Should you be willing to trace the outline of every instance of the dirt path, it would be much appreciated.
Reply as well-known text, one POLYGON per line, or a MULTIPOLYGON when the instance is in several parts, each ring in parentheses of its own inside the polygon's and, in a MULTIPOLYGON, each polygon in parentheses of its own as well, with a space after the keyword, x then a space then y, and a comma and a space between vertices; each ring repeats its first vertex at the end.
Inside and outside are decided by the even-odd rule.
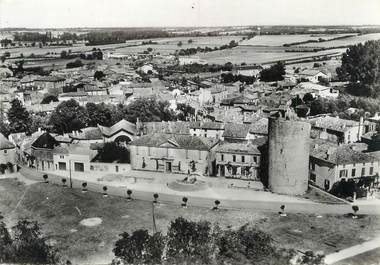
POLYGON ((335 253, 330 254, 325 257, 325 263, 329 265, 332 264, 336 263, 340 261, 360 254, 366 252, 373 250, 380 247, 380 236, 371 240, 358 245, 353 246, 342 250, 335 253))

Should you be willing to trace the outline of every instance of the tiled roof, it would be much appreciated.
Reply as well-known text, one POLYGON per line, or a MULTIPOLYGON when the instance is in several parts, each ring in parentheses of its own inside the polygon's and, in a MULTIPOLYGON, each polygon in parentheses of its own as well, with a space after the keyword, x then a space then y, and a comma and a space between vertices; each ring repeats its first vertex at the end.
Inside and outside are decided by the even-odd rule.
POLYGON ((135 135, 136 133, 136 125, 127 121, 123 119, 122 120, 110 127, 98 126, 102 134, 108 137, 110 137, 115 134, 122 130, 123 130, 130 133, 130 134, 135 135))
POLYGON ((89 144, 65 144, 54 148, 53 153, 58 154, 69 154, 82 155, 86 155, 90 156, 91 155, 90 146, 89 144))
POLYGON ((189 130, 191 126, 191 122, 177 121, 169 121, 167 122, 164 121, 160 122, 143 122, 142 126, 143 128, 143 133, 146 134, 160 133, 171 134, 185 134, 190 135, 189 130))
POLYGON ((99 127, 88 127, 82 129, 78 132, 76 133, 74 132, 68 135, 71 137, 71 138, 81 140, 95 140, 102 139, 102 133, 99 127))
POLYGON ((326 117, 321 117, 313 118, 309 120, 311 123, 313 127, 318 128, 328 129, 336 131, 343 132, 353 127, 358 126, 359 126, 359 123, 355 121, 342 119, 337 117, 336 117, 324 116, 326 117))
POLYGON ((298 75, 314 76, 318 74, 318 73, 322 73, 325 74, 325 73, 318 69, 307 69, 303 71, 298 75))
POLYGON ((225 124, 224 123, 216 122, 195 122, 191 124, 190 128, 193 129, 204 129, 219 130, 223 130, 225 126, 225 124))
POLYGON ((59 145, 59 144, 52 135, 51 135, 47 132, 45 132, 35 140, 32 144, 32 148, 50 149, 54 149, 55 146, 59 145))
POLYGON ((61 82, 65 80, 64 78, 57 76, 43 76, 36 78, 35 81, 50 82, 61 82))
POLYGON ((329 162, 336 165, 373 162, 375 159, 374 157, 366 153, 355 150, 355 145, 343 145, 339 146, 334 143, 326 141, 323 142, 319 140, 317 141, 313 140, 310 149, 310 156, 316 158, 329 162))
POLYGON ((246 142, 238 143, 223 142, 219 144, 215 151, 218 152, 245 154, 260 154, 260 152, 257 147, 257 146, 253 144, 249 141, 246 142))
POLYGON ((131 142, 130 141, 130 145, 140 146, 144 146, 159 147, 163 145, 168 144, 175 148, 194 150, 208 150, 216 144, 219 140, 202 137, 186 135, 180 135, 166 134, 154 133, 156 134, 146 135, 141 137, 131 142))
POLYGON ((8 149, 12 149, 15 148, 14 144, 11 143, 4 135, 0 133, 0 150, 8 149))
POLYGON ((228 138, 245 139, 249 131, 251 125, 249 124, 228 123, 226 123, 226 124, 224 130, 223 136, 224 138, 228 138))
POLYGON ((266 118, 260 118, 252 122, 250 127, 249 128, 249 133, 256 134, 268 134, 268 119, 266 118))

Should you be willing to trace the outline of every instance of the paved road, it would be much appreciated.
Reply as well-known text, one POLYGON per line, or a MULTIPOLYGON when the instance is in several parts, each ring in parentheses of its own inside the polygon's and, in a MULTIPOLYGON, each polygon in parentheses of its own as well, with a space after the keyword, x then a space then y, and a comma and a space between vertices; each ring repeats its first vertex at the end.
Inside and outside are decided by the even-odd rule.
POLYGON ((325 263, 329 265, 333 264, 351 257, 376 249, 380 247, 380 237, 377 237, 372 240, 364 242, 364 243, 347 248, 342 250, 335 253, 330 254, 325 257, 325 263))
MULTIPOLYGON (((308 213, 321 215, 322 214, 344 214, 352 212, 351 205, 345 204, 321 204, 313 202, 303 201, 301 202, 286 202, 286 211, 294 213, 308 213)), ((221 202, 220 207, 226 208, 243 209, 249 209, 267 211, 278 212, 282 203, 270 201, 272 202, 255 201, 253 197, 252 200, 220 200, 221 202)), ((170 204, 180 204, 184 195, 188 198, 188 205, 210 208, 214 206, 214 199, 201 197, 192 196, 191 193, 184 193, 180 195, 174 194, 169 194, 159 193, 159 201, 170 204)), ((126 197, 127 195, 128 186, 107 186, 107 193, 110 195, 126 197)), ((150 192, 138 190, 133 190, 132 198, 140 200, 149 201, 153 201, 153 192, 150 192)), ((380 205, 361 205, 359 213, 363 214, 380 215, 380 205)), ((21 170, 21 173, 27 178, 39 181, 41 181, 43 173, 41 172, 37 172, 26 169, 25 171, 21 170)), ((103 188, 104 184, 95 182, 87 182, 87 189, 96 192, 103 192, 103 188)), ((49 184, 55 184, 62 185, 62 177, 51 174, 49 174, 49 184)), ((79 180, 72 178, 72 187, 76 189, 82 189, 83 180, 79 180)))

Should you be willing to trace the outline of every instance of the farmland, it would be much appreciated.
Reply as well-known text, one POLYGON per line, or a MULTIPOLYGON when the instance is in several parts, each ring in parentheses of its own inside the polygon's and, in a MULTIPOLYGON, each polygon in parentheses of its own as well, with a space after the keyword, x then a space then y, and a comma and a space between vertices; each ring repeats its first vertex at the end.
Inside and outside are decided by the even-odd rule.
POLYGON ((374 40, 379 40, 380 38, 380 33, 373 33, 371 34, 367 34, 363 35, 353 36, 349 38, 335 40, 317 43, 311 43, 300 45, 303 47, 314 47, 323 48, 338 47, 343 46, 352 45, 365 42, 365 41, 374 40))
POLYGON ((327 40, 348 35, 351 35, 349 34, 312 34, 314 35, 308 34, 304 34, 300 35, 265 35, 255 36, 254 38, 247 40, 243 41, 240 45, 255 46, 283 46, 281 45, 297 42, 299 42, 311 40, 317 40, 320 38, 327 40))

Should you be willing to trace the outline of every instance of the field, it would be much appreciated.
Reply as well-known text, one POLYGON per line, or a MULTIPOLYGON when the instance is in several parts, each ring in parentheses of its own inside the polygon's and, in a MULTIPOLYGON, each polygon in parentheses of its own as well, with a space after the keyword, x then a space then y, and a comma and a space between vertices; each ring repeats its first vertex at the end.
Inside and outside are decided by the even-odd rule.
POLYGON ((321 38, 326 40, 342 36, 351 35, 349 34, 302 34, 298 35, 260 35, 248 40, 243 41, 240 45, 255 46, 282 46, 283 44, 287 44, 296 42, 300 42, 310 40, 317 40, 321 38))
POLYGON ((248 64, 259 64, 278 61, 281 60, 288 60, 304 58, 323 55, 337 53, 341 53, 345 51, 345 49, 337 49, 315 52, 285 52, 285 48, 281 47, 269 47, 247 46, 239 46, 235 48, 227 50, 210 52, 211 53, 203 53, 199 54, 200 58, 208 61, 209 64, 215 63, 216 64, 223 64, 229 62, 236 64, 240 64, 244 62, 248 64))
MULTIPOLYGON (((140 228, 152 230, 152 202, 136 201, 129 202, 120 197, 109 197, 105 198, 100 194, 89 192, 85 193, 60 186, 42 183, 31 183, 27 185, 13 179, 0 179, 0 210, 8 226, 12 226, 18 218, 25 217, 39 221, 42 225, 49 242, 57 247, 63 256, 75 263, 106 263, 112 259, 112 248, 120 233, 124 231, 130 232, 140 228), (103 221, 99 226, 87 227, 79 224, 82 219, 100 217, 103 221)), ((284 247, 295 248, 302 251, 311 249, 324 251, 328 253, 357 244, 372 238, 380 233, 379 216, 363 216, 362 218, 354 219, 340 215, 326 215, 320 218, 313 214, 290 214, 286 217, 281 217, 275 213, 222 209, 218 212, 212 211, 208 208, 201 208, 191 207, 191 201, 189 201, 189 208, 185 209, 177 205, 161 204, 155 207, 156 224, 159 231, 165 232, 170 221, 179 216, 194 220, 208 220, 213 223, 218 222, 222 228, 230 227, 236 228, 246 223, 250 223, 271 234, 276 244, 284 247)))
POLYGON ((360 43, 364 43, 365 41, 374 40, 379 40, 380 38, 380 33, 371 33, 373 34, 368 34, 357 36, 355 36, 348 38, 338 40, 334 40, 325 42, 317 43, 313 43, 303 44, 299 46, 306 47, 319 47, 326 48, 343 46, 352 45, 360 43))

